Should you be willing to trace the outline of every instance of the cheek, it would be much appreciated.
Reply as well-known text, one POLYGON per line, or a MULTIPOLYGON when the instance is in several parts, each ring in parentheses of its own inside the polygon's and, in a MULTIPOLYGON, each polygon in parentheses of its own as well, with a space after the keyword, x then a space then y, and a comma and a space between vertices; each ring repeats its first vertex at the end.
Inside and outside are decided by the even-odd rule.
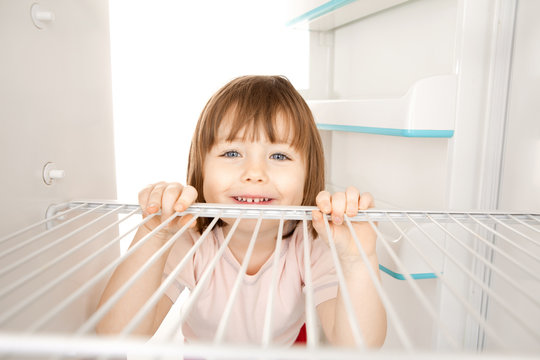
POLYGON ((203 179, 203 195, 206 202, 215 202, 215 194, 216 194, 218 190, 220 185, 219 178, 215 176, 214 172, 209 172, 203 179))
POLYGON ((299 205, 303 202, 303 198, 304 186, 306 179, 306 172, 302 169, 297 169, 294 171, 292 171, 287 174, 287 178, 288 186, 291 190, 291 195, 293 196, 294 202, 293 200, 294 205, 299 205))
POLYGON ((303 202, 305 185, 306 181, 306 177, 305 173, 302 173, 301 179, 298 180, 298 191, 300 199, 299 198, 300 204, 303 202))
POLYGON ((212 189, 215 189, 216 184, 216 180, 215 171, 212 170, 212 166, 207 161, 204 166, 203 175, 202 188, 203 196, 206 202, 212 202, 213 194, 212 189))
POLYGON ((220 162, 210 161, 206 161, 204 169, 203 186, 202 186, 204 198, 206 202, 220 202, 219 197, 221 195, 236 181, 236 171, 231 171, 230 167, 224 166, 220 162))
POLYGON ((301 195, 300 204, 302 204, 304 199, 304 192, 306 184, 307 176, 308 178, 309 174, 308 175, 304 166, 300 174, 300 178, 298 181, 298 183, 300 187, 300 193, 301 195))

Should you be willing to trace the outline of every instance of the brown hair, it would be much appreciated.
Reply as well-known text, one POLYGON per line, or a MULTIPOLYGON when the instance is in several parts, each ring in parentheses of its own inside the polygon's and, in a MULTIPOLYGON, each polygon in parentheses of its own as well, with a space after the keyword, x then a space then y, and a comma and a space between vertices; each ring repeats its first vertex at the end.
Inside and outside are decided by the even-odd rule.
MULTIPOLYGON (((278 113, 288 122, 289 134, 288 138, 292 140, 291 145, 304 156, 306 167, 306 175, 302 205, 315 205, 315 199, 318 193, 323 190, 325 185, 324 174, 324 158, 321 138, 315 124, 311 111, 302 97, 284 76, 244 76, 232 80, 211 97, 204 108, 199 118, 193 137, 190 150, 187 175, 187 183, 195 187, 198 192, 197 202, 205 202, 203 191, 203 176, 204 160, 207 153, 217 141, 218 131, 223 119, 228 112, 232 110, 232 122, 227 140, 233 140, 240 130, 244 129, 244 139, 256 140, 259 135, 260 128, 264 130, 265 134, 270 142, 284 141, 288 139, 278 139, 279 134, 276 129, 276 120, 278 113)), ((202 232, 210 222, 210 218, 199 218, 198 223, 198 230, 202 232)))

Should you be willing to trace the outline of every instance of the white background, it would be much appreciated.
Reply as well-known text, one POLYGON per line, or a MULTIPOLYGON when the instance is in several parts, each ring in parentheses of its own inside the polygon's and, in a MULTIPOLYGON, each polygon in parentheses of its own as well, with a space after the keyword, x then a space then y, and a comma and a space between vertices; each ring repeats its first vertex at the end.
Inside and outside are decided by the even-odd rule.
POLYGON ((298 89, 308 87, 308 32, 285 27, 288 18, 285 0, 268 2, 240 0, 226 1, 182 1, 162 0, 150 2, 139 0, 127 2, 110 1, 110 21, 112 73, 118 200, 136 202, 138 191, 147 184, 163 180, 185 183, 187 159, 192 133, 200 112, 211 95, 232 78, 249 74, 278 74, 287 76, 298 89))

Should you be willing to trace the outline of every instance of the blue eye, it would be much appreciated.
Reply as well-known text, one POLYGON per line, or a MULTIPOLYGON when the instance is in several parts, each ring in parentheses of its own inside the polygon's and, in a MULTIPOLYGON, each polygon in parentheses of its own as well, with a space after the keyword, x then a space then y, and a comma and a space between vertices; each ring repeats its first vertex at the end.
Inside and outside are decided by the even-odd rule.
POLYGON ((280 161, 289 160, 289 157, 287 155, 280 153, 275 153, 277 154, 273 154, 269 157, 272 159, 278 160, 280 161))
POLYGON ((226 157, 238 157, 240 156, 239 152, 232 150, 231 151, 227 151, 221 156, 226 157))

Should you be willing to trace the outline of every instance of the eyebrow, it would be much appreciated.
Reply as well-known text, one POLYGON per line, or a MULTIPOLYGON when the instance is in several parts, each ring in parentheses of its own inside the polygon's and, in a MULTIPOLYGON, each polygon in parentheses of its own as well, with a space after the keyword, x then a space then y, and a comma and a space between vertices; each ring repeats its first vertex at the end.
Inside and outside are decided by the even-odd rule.
MULTIPOLYGON (((236 137, 231 140, 227 140, 226 138, 218 137, 216 143, 223 143, 242 142, 250 142, 246 140, 240 137, 236 137)), ((292 147, 292 143, 291 142, 283 141, 276 141, 274 142, 270 142, 273 144, 282 144, 287 145, 292 147)), ((259 142, 257 141, 252 141, 255 142, 259 142)))

